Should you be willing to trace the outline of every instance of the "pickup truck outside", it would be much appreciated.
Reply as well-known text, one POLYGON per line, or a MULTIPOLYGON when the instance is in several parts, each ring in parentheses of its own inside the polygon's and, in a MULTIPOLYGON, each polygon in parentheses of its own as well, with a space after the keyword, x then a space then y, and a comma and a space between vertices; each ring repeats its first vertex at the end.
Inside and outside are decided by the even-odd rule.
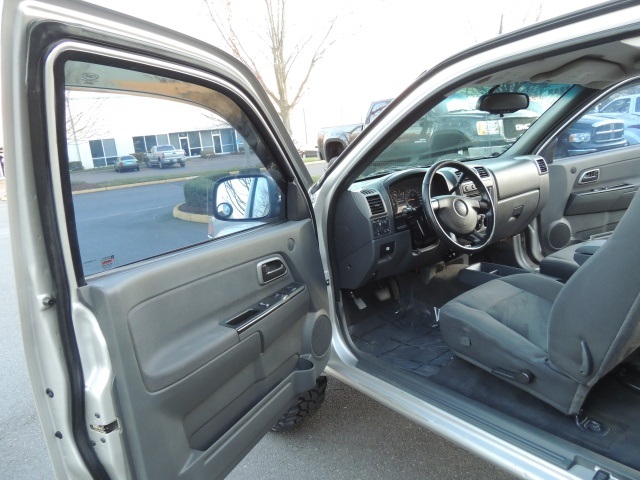
POLYGON ((339 156, 346 147, 363 129, 367 125, 380 114, 392 99, 385 99, 372 102, 368 110, 364 123, 353 124, 323 128, 319 131, 317 144, 319 155, 322 160, 330 161, 333 158, 339 156))
POLYGON ((147 167, 157 166, 162 169, 173 165, 178 164, 182 167, 185 167, 186 157, 185 151, 181 149, 177 149, 171 145, 159 145, 157 146, 153 146, 150 151, 146 155, 146 163, 147 167))
MULTIPOLYGON (((559 135, 555 156, 559 158, 586 154, 623 147, 629 144, 639 143, 636 141, 630 141, 630 138, 635 138, 638 134, 633 132, 631 128, 627 127, 625 121, 612 114, 585 114, 559 135)), ((636 118, 636 125, 640 123, 640 119, 636 118)))
MULTIPOLYGON (((411 141, 429 144, 433 159, 446 155, 485 156, 501 153, 519 137, 537 119, 538 114, 530 110, 523 110, 500 117, 476 109, 469 105, 469 98, 445 101, 431 111, 414 126, 415 136, 411 141)), ((348 125, 323 129, 319 132, 318 145, 321 158, 329 161, 340 154, 353 139, 362 132, 363 128, 379 115, 392 99, 372 101, 364 124, 348 125)))
MULTIPOLYGON (((537 120, 540 111, 544 111, 544 95, 537 100, 530 102, 529 108, 498 116, 476 109, 477 96, 473 93, 468 97, 452 97, 442 102, 408 129, 403 136, 406 144, 405 148, 427 150, 429 159, 465 157, 487 157, 501 154, 537 120)), ((640 94, 620 97, 606 105, 600 112, 585 115, 559 136, 556 153, 559 158, 596 152, 640 143, 640 117, 628 113, 630 108, 637 103, 640 109, 640 94)), ((328 161, 339 155, 392 100, 381 100, 371 103, 365 123, 326 128, 319 132, 318 145, 321 158, 328 161)), ((404 163, 404 156, 390 148, 381 155, 380 160, 390 165, 404 163)))

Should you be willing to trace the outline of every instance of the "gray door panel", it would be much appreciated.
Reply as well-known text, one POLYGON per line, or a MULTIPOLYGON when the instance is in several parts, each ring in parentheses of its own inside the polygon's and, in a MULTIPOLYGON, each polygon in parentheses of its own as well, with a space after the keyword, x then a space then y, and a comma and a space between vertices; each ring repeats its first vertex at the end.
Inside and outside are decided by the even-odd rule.
POLYGON ((108 276, 97 278, 81 289, 81 296, 98 319, 113 360, 116 392, 124 427, 127 431, 136 473, 147 478, 207 478, 216 476, 213 472, 228 471, 239 457, 274 423, 285 407, 301 393, 311 388, 326 364, 328 344, 319 347, 312 334, 316 320, 326 314, 326 295, 313 225, 310 219, 274 225, 230 237, 108 276), (283 263, 287 272, 272 281, 261 284, 259 265, 272 258, 283 263))
POLYGON ((592 236, 612 231, 624 214, 640 183, 640 146, 631 146, 624 148, 557 160, 549 165, 550 196, 546 206, 540 216, 541 223, 540 236, 543 254, 547 255, 575 241, 586 240, 592 236))

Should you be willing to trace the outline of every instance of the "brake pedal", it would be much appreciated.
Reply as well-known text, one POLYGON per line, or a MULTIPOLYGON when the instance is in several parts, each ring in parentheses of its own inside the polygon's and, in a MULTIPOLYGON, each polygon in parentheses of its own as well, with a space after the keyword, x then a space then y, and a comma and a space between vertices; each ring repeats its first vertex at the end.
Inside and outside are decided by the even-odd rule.
POLYGON ((375 291, 376 298, 381 302, 388 300, 391 298, 391 293, 389 288, 387 287, 383 287, 375 291))

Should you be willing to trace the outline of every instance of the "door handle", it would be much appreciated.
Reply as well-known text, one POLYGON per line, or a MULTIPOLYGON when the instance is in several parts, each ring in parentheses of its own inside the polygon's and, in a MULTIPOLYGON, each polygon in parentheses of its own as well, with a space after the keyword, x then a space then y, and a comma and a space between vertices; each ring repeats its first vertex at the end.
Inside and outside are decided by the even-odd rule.
POLYGON ((598 169, 592 169, 587 171, 586 171, 581 174, 578 181, 578 184, 582 184, 591 183, 597 181, 599 178, 600 170, 598 169))
POLYGON ((258 272, 259 280, 260 284, 265 284, 283 276, 287 273, 287 268, 283 261, 279 258, 272 258, 259 263, 258 266, 258 272))

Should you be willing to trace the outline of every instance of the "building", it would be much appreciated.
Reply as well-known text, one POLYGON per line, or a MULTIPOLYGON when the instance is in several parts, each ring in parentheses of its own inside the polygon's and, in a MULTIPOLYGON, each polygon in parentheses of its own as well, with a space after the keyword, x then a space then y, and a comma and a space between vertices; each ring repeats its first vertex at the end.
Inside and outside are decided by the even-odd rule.
POLYGON ((148 152, 153 146, 170 144, 178 149, 182 148, 189 157, 201 156, 203 149, 205 154, 222 154, 237 153, 242 146, 243 140, 232 127, 184 132, 174 132, 151 135, 142 135, 130 137, 93 139, 86 142, 69 145, 69 158, 71 163, 79 166, 78 161, 84 169, 108 166, 113 164, 118 156, 135 153, 141 153, 148 152))
POLYGON ((206 111, 194 105, 177 103, 155 98, 139 98, 128 95, 108 94, 98 94, 91 92, 67 92, 67 130, 68 152, 71 169, 87 169, 112 165, 118 156, 148 152, 153 146, 170 144, 185 151, 188 157, 228 154, 243 151, 244 141, 229 124, 213 112, 206 111))

